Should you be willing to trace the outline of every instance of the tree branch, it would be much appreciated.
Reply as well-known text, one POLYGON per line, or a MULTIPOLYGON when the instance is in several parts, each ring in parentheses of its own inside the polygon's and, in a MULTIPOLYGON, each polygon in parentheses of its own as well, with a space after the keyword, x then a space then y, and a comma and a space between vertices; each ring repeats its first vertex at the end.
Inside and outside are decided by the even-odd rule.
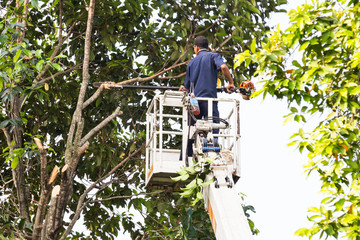
POLYGON ((50 185, 46 182, 48 181, 47 166, 46 152, 39 138, 34 138, 35 143, 40 153, 41 170, 40 174, 41 182, 41 192, 39 201, 36 213, 35 220, 33 228, 33 240, 39 239, 43 226, 43 220, 45 215, 45 211, 47 206, 47 202, 50 194, 50 185))
POLYGON ((120 107, 118 107, 113 114, 112 114, 105 119, 99 124, 94 128, 87 133, 82 139, 81 138, 80 145, 82 145, 87 141, 96 133, 113 119, 119 115, 123 114, 122 113, 120 110, 120 107))
POLYGON ((85 101, 82 107, 82 109, 86 109, 85 108, 99 97, 104 88, 104 85, 101 85, 97 90, 90 98, 85 101))

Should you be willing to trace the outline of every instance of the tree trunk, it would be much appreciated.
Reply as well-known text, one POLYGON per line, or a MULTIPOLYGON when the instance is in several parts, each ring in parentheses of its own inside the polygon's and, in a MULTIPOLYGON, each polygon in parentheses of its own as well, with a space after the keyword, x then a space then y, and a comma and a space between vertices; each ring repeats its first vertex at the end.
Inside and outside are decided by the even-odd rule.
MULTIPOLYGON (((17 167, 13 171, 13 175, 17 192, 17 196, 19 204, 20 213, 20 217, 25 218, 29 223, 30 221, 29 210, 29 206, 28 192, 24 176, 24 170, 23 159, 18 155, 18 163, 17 167)), ((17 126, 15 126, 12 135, 12 141, 14 142, 14 146, 10 146, 10 154, 12 154, 15 149, 23 147, 23 137, 21 129, 17 126)), ((20 119, 21 117, 20 112, 21 104, 19 96, 15 96, 11 104, 11 119, 20 119)))
POLYGON ((90 54, 91 36, 94 12, 95 4, 95 0, 91 0, 89 5, 85 44, 83 67, 83 77, 78 99, 77 106, 72 119, 71 125, 69 130, 65 154, 65 165, 62 169, 61 174, 61 182, 60 186, 56 186, 53 190, 51 199, 51 203, 46 216, 45 226, 43 226, 42 239, 58 239, 63 225, 63 219, 67 205, 72 194, 74 174, 81 155, 89 145, 89 142, 81 143, 83 132, 84 121, 82 118, 82 113, 85 95, 89 79, 89 66, 90 54))

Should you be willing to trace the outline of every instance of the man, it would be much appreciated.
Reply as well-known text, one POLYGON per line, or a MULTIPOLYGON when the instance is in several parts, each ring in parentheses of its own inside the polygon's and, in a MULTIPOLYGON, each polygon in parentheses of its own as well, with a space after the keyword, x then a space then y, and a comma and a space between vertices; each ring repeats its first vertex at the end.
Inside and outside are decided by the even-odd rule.
MULTIPOLYGON (((196 97, 206 97, 217 98, 217 86, 218 72, 221 70, 229 84, 225 87, 228 93, 231 93, 230 89, 235 88, 229 69, 221 57, 218 53, 209 52, 208 40, 203 35, 195 38, 193 46, 196 56, 187 66, 185 84, 180 86, 179 91, 188 91, 193 83, 193 91, 196 97)), ((207 102, 200 102, 199 101, 200 114, 196 116, 197 120, 208 116, 208 111, 207 102)), ((218 118, 219 116, 218 106, 217 102, 214 102, 213 107, 213 117, 218 118)), ((188 156, 192 156, 192 146, 193 140, 189 140, 187 150, 188 156)), ((192 118, 190 125, 194 125, 194 121, 192 118)), ((218 128, 212 132, 218 133, 218 128)))

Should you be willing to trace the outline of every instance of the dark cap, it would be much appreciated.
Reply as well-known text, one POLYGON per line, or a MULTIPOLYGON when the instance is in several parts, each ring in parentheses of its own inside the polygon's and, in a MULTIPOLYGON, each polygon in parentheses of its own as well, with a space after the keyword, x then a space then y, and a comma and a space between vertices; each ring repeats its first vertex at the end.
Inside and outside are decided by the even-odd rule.
POLYGON ((197 36, 199 37, 196 37, 194 41, 194 45, 198 46, 199 47, 204 49, 208 49, 208 39, 207 41, 206 37, 202 36, 197 36))

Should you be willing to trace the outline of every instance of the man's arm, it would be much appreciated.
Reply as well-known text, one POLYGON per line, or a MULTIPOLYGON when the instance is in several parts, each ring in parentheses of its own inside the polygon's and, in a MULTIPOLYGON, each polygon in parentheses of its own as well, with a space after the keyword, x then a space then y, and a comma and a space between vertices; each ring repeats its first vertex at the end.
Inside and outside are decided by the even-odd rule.
POLYGON ((229 69, 226 64, 222 64, 221 66, 221 70, 223 74, 229 83, 225 88, 226 88, 228 93, 233 93, 229 90, 235 88, 233 80, 229 69))

